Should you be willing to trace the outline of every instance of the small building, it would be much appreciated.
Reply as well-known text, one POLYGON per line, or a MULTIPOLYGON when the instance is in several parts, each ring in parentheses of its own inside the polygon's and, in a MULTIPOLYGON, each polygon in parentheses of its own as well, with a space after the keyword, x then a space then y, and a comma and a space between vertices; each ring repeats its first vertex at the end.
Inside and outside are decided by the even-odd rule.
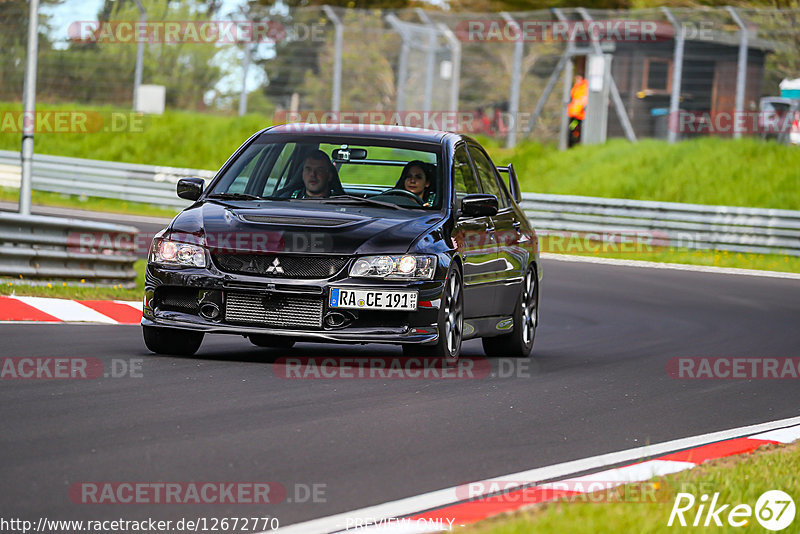
MULTIPOLYGON (((637 137, 664 137, 673 79, 675 41, 672 26, 659 24, 655 42, 616 42, 610 47, 605 47, 613 56, 611 67, 613 77, 637 137)), ((734 113, 735 107, 739 44, 739 33, 704 30, 685 36, 680 100, 680 109, 699 114, 734 113)), ((765 58, 775 47, 770 41, 751 37, 748 44, 746 83, 744 111, 757 111, 762 90, 765 58)), ((624 137, 624 130, 610 102, 608 121, 608 137, 624 137)), ((692 136, 682 133, 682 137, 692 136)))

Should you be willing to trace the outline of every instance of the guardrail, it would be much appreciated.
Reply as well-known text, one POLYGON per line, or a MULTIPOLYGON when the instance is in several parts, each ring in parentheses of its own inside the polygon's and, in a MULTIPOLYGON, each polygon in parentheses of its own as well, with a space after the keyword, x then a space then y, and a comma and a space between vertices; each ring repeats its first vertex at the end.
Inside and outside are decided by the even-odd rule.
POLYGON ((113 285, 120 284, 124 287, 136 287, 136 274, 133 265, 137 258, 134 254, 137 231, 134 227, 48 216, 23 216, 12 213, 0 212, 0 278, 20 280, 26 282, 47 280, 82 281, 97 285, 113 285))
POLYGON ((739 252, 781 254, 800 256, 800 211, 675 203, 606 198, 524 193, 521 205, 538 232, 554 234, 569 232, 581 234, 596 234, 597 241, 619 239, 650 239, 654 245, 680 248, 725 250, 739 252))
MULTIPOLYGON (((611 234, 617 235, 647 232, 657 245, 695 249, 714 249, 740 252, 771 253, 800 256, 800 211, 704 205, 560 195, 523 193, 522 206, 538 231, 544 233, 570 232, 600 234, 601 241, 611 234)), ((200 176, 208 181, 215 175, 214 171, 110 162, 57 156, 35 155, 33 166, 33 189, 75 195, 122 199, 179 208, 189 205, 175 195, 175 185, 181 177, 200 176)), ((0 151, 0 186, 19 187, 19 152, 0 151)))
MULTIPOLYGON (((208 181, 215 175, 216 171, 190 169, 114 162, 37 154, 33 158, 32 186, 35 190, 52 192, 86 197, 90 196, 119 199, 177 208, 184 208, 191 203, 177 197, 175 191, 177 181, 181 178, 193 176, 201 177, 208 181)), ((0 186, 19 188, 20 182, 20 154, 15 151, 0 151, 0 186)))

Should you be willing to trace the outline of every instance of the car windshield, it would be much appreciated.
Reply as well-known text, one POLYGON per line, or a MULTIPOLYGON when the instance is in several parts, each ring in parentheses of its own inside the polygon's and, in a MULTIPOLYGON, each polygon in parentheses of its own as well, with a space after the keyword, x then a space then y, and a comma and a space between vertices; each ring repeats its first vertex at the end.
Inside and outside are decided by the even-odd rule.
POLYGON ((408 209, 441 210, 443 183, 438 145, 401 145, 384 140, 311 140, 300 139, 270 142, 270 136, 262 136, 241 152, 207 194, 207 198, 248 202, 257 201, 288 201, 368 207, 387 210, 408 209))

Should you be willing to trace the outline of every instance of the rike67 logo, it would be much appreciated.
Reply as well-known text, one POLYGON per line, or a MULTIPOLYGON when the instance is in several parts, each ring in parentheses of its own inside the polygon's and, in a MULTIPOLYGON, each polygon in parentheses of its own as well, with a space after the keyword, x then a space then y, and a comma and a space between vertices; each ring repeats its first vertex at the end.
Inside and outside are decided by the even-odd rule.
POLYGON ((771 531, 780 531, 791 525, 795 517, 796 511, 795 504, 791 496, 780 490, 769 490, 760 495, 757 500, 754 508, 747 504, 733 504, 720 502, 720 493, 716 492, 709 498, 709 494, 702 494, 698 500, 692 493, 677 493, 667 526, 691 526, 696 527, 723 526, 725 522, 732 527, 743 527, 749 525, 754 515, 757 522, 764 528, 771 531))

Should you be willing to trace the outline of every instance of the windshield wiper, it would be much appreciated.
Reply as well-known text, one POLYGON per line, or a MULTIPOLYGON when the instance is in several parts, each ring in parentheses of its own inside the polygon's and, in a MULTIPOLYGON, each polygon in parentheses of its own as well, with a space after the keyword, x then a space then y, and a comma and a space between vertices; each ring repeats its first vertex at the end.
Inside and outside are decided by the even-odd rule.
POLYGON ((360 197, 352 195, 338 195, 336 196, 318 199, 322 203, 336 204, 337 203, 351 203, 356 202, 381 207, 395 209, 403 209, 401 206, 391 203, 373 200, 372 199, 360 197))
POLYGON ((210 199, 229 200, 261 200, 264 198, 257 196, 253 195, 244 193, 215 193, 207 196, 206 198, 210 199))

